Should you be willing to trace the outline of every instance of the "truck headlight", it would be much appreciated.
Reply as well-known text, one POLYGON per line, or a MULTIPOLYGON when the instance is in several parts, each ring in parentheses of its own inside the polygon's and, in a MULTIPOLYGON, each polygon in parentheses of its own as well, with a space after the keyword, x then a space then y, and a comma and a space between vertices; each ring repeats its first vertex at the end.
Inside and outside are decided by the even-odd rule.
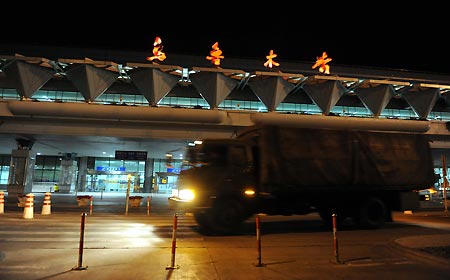
POLYGON ((171 196, 174 197, 178 197, 178 189, 172 189, 172 191, 171 196))
POLYGON ((195 194, 193 190, 189 189, 178 190, 178 197, 183 200, 191 201, 194 200, 195 196, 195 194))

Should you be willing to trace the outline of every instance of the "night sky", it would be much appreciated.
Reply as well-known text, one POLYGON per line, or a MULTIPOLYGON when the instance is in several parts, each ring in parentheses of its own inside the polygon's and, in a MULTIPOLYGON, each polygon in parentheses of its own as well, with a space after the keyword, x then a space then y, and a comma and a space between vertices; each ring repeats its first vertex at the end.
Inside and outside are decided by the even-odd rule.
POLYGON ((93 9, 87 0, 84 7, 79 0, 76 5, 66 2, 57 5, 53 4, 31 3, 24 6, 31 16, 18 12, 18 7, 4 7, 4 11, 9 10, 7 24, 2 27, 0 43, 44 45, 137 51, 152 52, 154 38, 158 35, 162 40, 163 50, 168 56, 172 53, 181 54, 208 55, 212 45, 217 41, 225 57, 257 58, 265 59, 271 49, 277 54, 276 61, 313 62, 325 51, 333 61, 329 64, 398 69, 450 74, 449 46, 446 37, 450 35, 444 7, 423 5, 394 8, 389 6, 369 3, 362 8, 340 2, 331 6, 300 3, 296 4, 280 1, 257 6, 238 7, 244 3, 225 4, 221 2, 203 2, 196 4, 189 2, 152 2, 144 5, 128 1, 93 9), (26 20, 26 24, 19 24, 20 20, 26 20))

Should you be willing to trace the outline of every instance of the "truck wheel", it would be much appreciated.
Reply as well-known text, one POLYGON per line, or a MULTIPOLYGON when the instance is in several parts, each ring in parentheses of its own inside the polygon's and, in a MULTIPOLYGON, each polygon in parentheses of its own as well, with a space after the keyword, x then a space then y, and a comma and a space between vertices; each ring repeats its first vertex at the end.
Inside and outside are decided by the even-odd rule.
POLYGON ((219 234, 230 234, 238 230, 242 223, 246 218, 245 210, 243 205, 236 200, 228 200, 224 201, 217 201, 213 208, 211 211, 211 215, 209 215, 209 221, 210 229, 219 234))
POLYGON ((201 234, 206 235, 215 235, 215 231, 213 229, 213 224, 212 226, 210 221, 213 219, 209 213, 201 212, 197 212, 193 214, 198 226, 198 230, 201 234))
POLYGON ((194 212, 194 217, 197 223, 199 231, 203 233, 204 231, 205 233, 208 231, 209 227, 208 219, 206 214, 204 213, 196 212, 195 214, 194 212))
POLYGON ((383 226, 387 217, 386 212, 386 207, 383 201, 379 199, 374 197, 370 197, 360 205, 359 215, 357 219, 359 224, 362 228, 373 229, 379 228, 383 226))

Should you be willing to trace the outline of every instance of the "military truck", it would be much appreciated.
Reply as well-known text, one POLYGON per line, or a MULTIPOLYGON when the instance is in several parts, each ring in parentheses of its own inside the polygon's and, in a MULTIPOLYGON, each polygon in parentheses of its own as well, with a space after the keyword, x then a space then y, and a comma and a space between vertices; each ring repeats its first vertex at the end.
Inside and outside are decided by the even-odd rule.
POLYGON ((331 223, 334 213, 339 222, 349 218, 358 226, 364 228, 380 228, 387 222, 392 221, 391 211, 416 210, 419 206, 419 196, 418 191, 434 185, 436 178, 428 137, 422 133, 341 129, 286 127, 275 125, 261 125, 248 128, 232 139, 203 139, 202 144, 187 148, 186 156, 186 166, 179 175, 175 194, 168 199, 175 208, 192 212, 200 228, 204 233, 217 234, 226 234, 235 231, 246 220, 255 214, 262 213, 269 215, 299 215, 317 212, 326 223, 331 223))

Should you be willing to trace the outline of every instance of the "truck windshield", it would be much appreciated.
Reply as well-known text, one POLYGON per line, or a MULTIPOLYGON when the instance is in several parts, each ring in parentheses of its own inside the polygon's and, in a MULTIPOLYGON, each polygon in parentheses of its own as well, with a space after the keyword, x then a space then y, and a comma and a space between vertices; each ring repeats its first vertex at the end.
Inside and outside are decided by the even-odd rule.
POLYGON ((222 165, 226 163, 227 157, 227 149, 225 146, 217 145, 208 145, 202 144, 197 146, 188 148, 186 153, 185 160, 185 165, 192 167, 192 166, 213 165, 222 165))

